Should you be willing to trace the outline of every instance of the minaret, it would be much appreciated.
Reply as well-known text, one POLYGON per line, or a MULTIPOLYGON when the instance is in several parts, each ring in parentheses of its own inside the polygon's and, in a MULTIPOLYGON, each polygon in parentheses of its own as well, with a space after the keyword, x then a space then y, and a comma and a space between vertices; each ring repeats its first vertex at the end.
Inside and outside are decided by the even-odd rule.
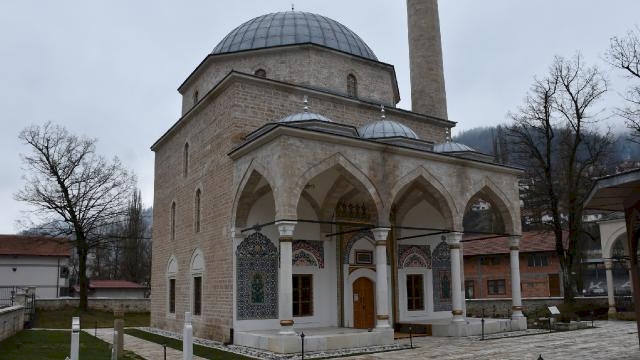
POLYGON ((407 0, 408 27, 410 70, 412 111, 441 118, 447 119, 447 111, 441 41, 440 34, 438 8, 437 0, 407 0))

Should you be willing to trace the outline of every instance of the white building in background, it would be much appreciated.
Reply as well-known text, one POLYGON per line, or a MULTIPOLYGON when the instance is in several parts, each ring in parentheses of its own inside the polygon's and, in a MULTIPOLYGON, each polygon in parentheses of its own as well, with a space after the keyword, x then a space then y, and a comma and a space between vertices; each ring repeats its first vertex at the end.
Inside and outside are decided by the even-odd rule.
POLYGON ((69 260, 73 246, 68 239, 36 236, 8 235, 0 235, 0 288, 16 287, 18 292, 30 288, 35 288, 36 298, 54 298, 67 295, 69 286, 69 260))

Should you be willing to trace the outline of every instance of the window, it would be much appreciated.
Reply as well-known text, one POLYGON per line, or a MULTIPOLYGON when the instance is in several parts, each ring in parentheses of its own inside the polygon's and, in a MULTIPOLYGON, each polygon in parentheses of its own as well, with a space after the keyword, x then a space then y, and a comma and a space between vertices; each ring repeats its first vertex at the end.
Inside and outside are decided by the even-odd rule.
POLYGON ((195 197, 195 231, 196 233, 200 232, 201 218, 201 190, 197 189, 195 197))
POLYGON ((176 206, 175 202, 172 202, 171 208, 170 221, 170 234, 171 240, 175 240, 175 235, 176 229, 175 231, 176 225, 176 206))
POLYGON ((531 254, 529 255, 528 256, 528 266, 531 267, 543 267, 548 266, 548 257, 547 255, 539 254, 531 254))
POLYGON ((413 275, 407 275, 407 309, 410 311, 424 310, 424 301, 423 278, 423 274, 415 274, 413 275))
POLYGON ((185 178, 188 174, 189 156, 189 144, 187 143, 185 143, 183 153, 183 175, 185 178))
POLYGON ((175 314, 176 287, 176 280, 174 279, 169 279, 169 313, 175 314))
POLYGON ((197 276, 193 277, 193 315, 201 315, 201 310, 202 288, 202 277, 200 276, 197 276))
POLYGON ((312 275, 293 275, 293 316, 313 316, 312 275))
POLYGON ((255 75, 259 77, 266 78, 266 72, 265 70, 261 68, 262 69, 258 69, 254 72, 254 76, 255 75))
POLYGON ((506 287, 505 283, 506 283, 504 279, 499 279, 497 280, 487 280, 488 295, 502 295, 506 294, 506 287))
POLYGON ((474 285, 474 280, 465 280, 465 298, 468 299, 474 299, 474 293, 475 293, 474 289, 475 283, 474 285))
POLYGON ((198 102, 199 98, 199 93, 197 89, 196 89, 193 94, 193 103, 196 104, 198 102))
POLYGON ((357 97, 357 82, 356 78, 353 74, 349 74, 347 77, 347 95, 354 98, 357 97))

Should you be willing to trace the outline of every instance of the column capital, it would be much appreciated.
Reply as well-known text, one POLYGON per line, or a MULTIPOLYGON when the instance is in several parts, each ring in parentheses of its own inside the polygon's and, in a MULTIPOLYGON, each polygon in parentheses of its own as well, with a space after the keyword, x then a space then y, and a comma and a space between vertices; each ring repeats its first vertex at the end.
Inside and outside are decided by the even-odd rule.
POLYGON ((279 235, 281 237, 286 237, 291 238, 293 235, 294 230, 297 223, 296 221, 288 221, 284 220, 286 221, 278 221, 274 224, 278 227, 279 235))
MULTIPOLYGON (((509 240, 510 248, 518 248, 519 249, 521 237, 521 235, 511 235, 510 237, 509 235, 509 240)), ((513 249, 515 250, 517 249, 513 249)))
POLYGON ((378 227, 371 229, 371 230, 376 241, 386 241, 389 233, 391 229, 387 227, 378 227))
POLYGON ((450 246, 453 245, 460 245, 460 244, 462 240, 463 233, 461 232, 452 232, 446 235, 446 241, 450 246))
POLYGON ((605 270, 612 270, 613 268, 613 260, 611 259, 604 259, 605 270))

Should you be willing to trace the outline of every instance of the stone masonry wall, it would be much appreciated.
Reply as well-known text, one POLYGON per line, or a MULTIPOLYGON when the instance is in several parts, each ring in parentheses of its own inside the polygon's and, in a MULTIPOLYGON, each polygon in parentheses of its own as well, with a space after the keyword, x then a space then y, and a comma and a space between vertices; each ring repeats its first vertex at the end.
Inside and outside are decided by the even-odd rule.
MULTIPOLYGON (((148 312, 150 309, 150 299, 119 299, 97 298, 92 298, 88 299, 88 309, 107 311, 111 312, 117 310, 123 310, 125 313, 130 312, 148 312)), ((79 298, 66 298, 44 299, 36 299, 36 309, 39 311, 54 311, 70 307, 77 307, 79 303, 79 298)))
POLYGON ((186 113, 194 104, 193 94, 197 89, 200 99, 220 81, 233 70, 253 75, 257 69, 265 69, 267 78, 288 83, 302 85, 327 91, 347 96, 347 76, 351 73, 356 76, 358 88, 358 98, 384 104, 388 106, 395 106, 394 95, 395 85, 392 66, 380 64, 350 55, 331 50, 307 45, 272 49, 264 49, 231 54, 209 56, 203 63, 196 76, 189 80, 181 90, 183 95, 182 104, 182 114, 186 113))

